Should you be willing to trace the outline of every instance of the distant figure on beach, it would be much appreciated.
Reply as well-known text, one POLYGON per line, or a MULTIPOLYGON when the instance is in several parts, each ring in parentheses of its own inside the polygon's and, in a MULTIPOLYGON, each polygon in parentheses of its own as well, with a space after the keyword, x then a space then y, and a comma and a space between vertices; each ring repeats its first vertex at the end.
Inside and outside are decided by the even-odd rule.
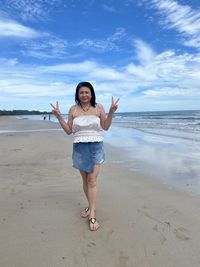
POLYGON ((43 120, 46 120, 46 116, 45 117, 44 115, 43 120))
POLYGON ((115 102, 112 96, 112 102, 108 114, 106 114, 102 105, 96 102, 95 92, 93 86, 88 82, 82 82, 77 85, 75 95, 75 100, 76 104, 71 107, 68 114, 68 121, 66 122, 61 115, 58 103, 58 101, 55 106, 51 104, 53 109, 52 111, 57 118, 61 126, 68 135, 73 134, 73 151, 72 155, 73 163, 73 167, 79 170, 82 177, 83 185, 83 190, 89 205, 79 214, 83 218, 89 217, 89 227, 91 231, 97 230, 100 226, 100 225, 96 218, 96 207, 97 185, 97 178, 100 171, 101 165, 105 160, 102 132, 104 130, 108 130, 112 122, 112 115, 117 110, 119 98, 115 102))

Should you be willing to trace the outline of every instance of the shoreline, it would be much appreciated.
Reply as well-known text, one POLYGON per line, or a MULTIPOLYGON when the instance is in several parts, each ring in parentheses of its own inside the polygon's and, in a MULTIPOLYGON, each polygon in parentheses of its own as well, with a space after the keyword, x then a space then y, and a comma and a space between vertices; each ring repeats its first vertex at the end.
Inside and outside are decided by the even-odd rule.
MULTIPOLYGON (((104 142, 105 146, 109 147, 109 150, 113 150, 112 156, 108 158, 108 163, 115 163, 128 168, 132 171, 136 171, 157 180, 162 183, 193 195, 200 196, 199 178, 200 180, 200 149, 194 145, 195 141, 193 140, 185 140, 170 136, 158 136, 150 133, 128 128, 122 128, 114 126, 113 125, 109 131, 104 132, 104 142), (122 136, 124 136, 124 142, 122 142, 122 136)), ((25 119, 24 118, 20 119, 13 116, 4 116, 0 118, 0 135, 6 133, 45 132, 64 132, 58 123, 54 121, 35 120, 25 119), (10 121, 11 119, 13 123, 5 123, 10 121)), ((73 136, 66 136, 71 140, 73 136)))

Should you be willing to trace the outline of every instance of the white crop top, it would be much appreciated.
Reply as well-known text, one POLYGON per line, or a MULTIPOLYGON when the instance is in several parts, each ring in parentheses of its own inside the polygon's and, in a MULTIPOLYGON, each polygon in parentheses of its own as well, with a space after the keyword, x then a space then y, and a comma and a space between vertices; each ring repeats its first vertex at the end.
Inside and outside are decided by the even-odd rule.
POLYGON ((99 142, 103 141, 102 130, 103 132, 103 130, 100 124, 100 118, 96 115, 82 115, 74 118, 72 127, 72 131, 74 136, 74 143, 85 142, 99 142))

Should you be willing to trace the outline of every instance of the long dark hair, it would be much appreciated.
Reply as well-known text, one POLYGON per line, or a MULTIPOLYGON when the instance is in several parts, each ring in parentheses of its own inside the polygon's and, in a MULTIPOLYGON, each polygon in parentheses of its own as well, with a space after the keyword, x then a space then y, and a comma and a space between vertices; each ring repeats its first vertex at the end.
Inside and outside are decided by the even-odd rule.
POLYGON ((79 105, 80 105, 80 101, 78 96, 80 88, 82 87, 86 87, 90 89, 91 94, 92 98, 91 96, 91 101, 90 101, 92 106, 95 107, 96 105, 96 98, 94 89, 91 83, 87 82, 81 82, 77 85, 76 89, 75 98, 75 102, 79 105))

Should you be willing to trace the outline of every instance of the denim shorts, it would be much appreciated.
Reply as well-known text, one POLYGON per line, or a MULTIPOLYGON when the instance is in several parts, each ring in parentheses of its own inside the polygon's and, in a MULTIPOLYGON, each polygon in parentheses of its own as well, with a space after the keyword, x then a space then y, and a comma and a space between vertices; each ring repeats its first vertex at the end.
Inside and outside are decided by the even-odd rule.
POLYGON ((73 143, 73 151, 72 155, 73 163, 73 167, 80 170, 85 172, 90 173, 93 171, 93 166, 97 164, 101 164, 105 161, 105 157, 104 148, 103 142, 85 142, 87 143, 82 142, 79 143, 73 143))

